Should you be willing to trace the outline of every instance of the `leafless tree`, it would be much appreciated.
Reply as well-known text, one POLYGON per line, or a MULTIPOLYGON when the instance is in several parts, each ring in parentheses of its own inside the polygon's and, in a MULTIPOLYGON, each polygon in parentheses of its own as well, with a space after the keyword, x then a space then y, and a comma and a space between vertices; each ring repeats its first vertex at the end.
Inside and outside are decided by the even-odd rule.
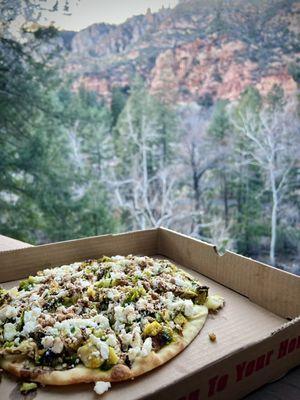
POLYGON ((286 192, 288 180, 291 172, 300 158, 300 134, 296 103, 290 102, 283 107, 271 111, 265 107, 261 110, 258 114, 249 109, 239 113, 239 120, 232 119, 233 124, 237 130, 248 143, 246 147, 242 152, 248 161, 260 167, 265 177, 265 183, 266 189, 271 191, 272 195, 271 229, 270 258, 270 263, 274 266, 276 261, 275 256, 278 213, 279 206, 286 192))
MULTIPOLYGON (((174 215, 174 207, 175 199, 174 192, 176 184, 176 174, 174 169, 174 165, 165 166, 161 164, 157 166, 149 173, 151 169, 148 161, 155 158, 159 159, 156 154, 160 149, 155 145, 156 141, 159 137, 159 129, 158 122, 148 113, 151 108, 151 104, 146 104, 139 116, 139 125, 135 120, 135 110, 129 101, 124 111, 122 123, 123 125, 123 130, 126 134, 126 141, 135 148, 127 167, 127 171, 126 175, 119 178, 114 171, 113 178, 111 182, 118 205, 122 210, 126 210, 129 214, 133 222, 135 228, 143 229, 149 227, 157 227, 161 225, 169 226, 174 215)), ((147 98, 143 100, 147 103, 147 98)))
POLYGON ((201 110, 196 107, 191 107, 183 111, 183 140, 181 153, 186 170, 186 175, 190 175, 190 178, 185 176, 186 181, 191 181, 194 203, 194 212, 195 216, 192 227, 192 232, 200 231, 203 226, 203 222, 201 216, 203 209, 202 205, 203 201, 202 195, 205 190, 204 179, 209 171, 221 167, 221 161, 225 159, 226 153, 225 149, 217 145, 215 139, 209 134, 208 130, 210 119, 209 112, 201 110))

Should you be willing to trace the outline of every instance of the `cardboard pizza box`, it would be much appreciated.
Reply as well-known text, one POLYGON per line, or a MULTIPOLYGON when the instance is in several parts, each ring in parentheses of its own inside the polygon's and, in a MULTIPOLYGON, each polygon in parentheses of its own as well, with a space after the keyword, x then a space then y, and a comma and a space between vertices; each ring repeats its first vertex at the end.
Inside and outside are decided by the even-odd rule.
MULTIPOLYGON (((238 399, 266 383, 281 377, 290 369, 300 364, 300 277, 288 273, 230 252, 220 256, 214 246, 164 228, 113 235, 107 235, 0 252, 0 278, 3 287, 12 287, 19 280, 41 269, 105 255, 119 255, 135 254, 166 257, 170 259, 190 272, 202 282, 210 287, 210 293, 222 295, 226 301, 225 307, 215 315, 209 315, 204 328, 190 345, 179 355, 164 365, 133 381, 113 384, 109 392, 99 397, 104 400, 171 400, 238 399), (217 338, 215 342, 210 342, 208 334, 214 332, 217 338)), ((69 399, 76 400, 98 398, 93 391, 93 384, 82 384, 69 387, 45 387, 38 390, 36 399, 51 400, 69 399)), ((10 399, 17 398, 17 379, 4 374, 1 385, 1 399, 10 399)))

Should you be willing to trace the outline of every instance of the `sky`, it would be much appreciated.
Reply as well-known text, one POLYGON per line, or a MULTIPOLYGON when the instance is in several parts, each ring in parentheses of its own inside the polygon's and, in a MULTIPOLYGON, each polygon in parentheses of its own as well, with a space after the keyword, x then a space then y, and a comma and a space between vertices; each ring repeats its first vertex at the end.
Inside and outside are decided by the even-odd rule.
MULTIPOLYGON (((70 15, 63 15, 62 4, 65 0, 60 0, 60 5, 57 12, 43 12, 43 19, 45 23, 53 21, 57 27, 67 30, 80 30, 96 22, 103 22, 117 24, 124 22, 128 18, 134 15, 144 14, 150 7, 152 12, 159 10, 162 6, 167 7, 169 6, 174 7, 178 2, 178 0, 69 0, 70 8, 70 15)), ((45 2, 49 6, 57 2, 54 0, 46 0, 45 2)))

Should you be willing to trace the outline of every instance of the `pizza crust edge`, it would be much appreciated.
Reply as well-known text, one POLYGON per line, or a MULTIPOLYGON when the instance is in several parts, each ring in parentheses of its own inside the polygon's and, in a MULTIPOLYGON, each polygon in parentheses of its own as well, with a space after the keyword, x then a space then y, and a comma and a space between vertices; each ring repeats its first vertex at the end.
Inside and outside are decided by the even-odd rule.
POLYGON ((183 330, 183 335, 175 342, 169 344, 162 348, 157 352, 152 351, 147 357, 140 357, 136 358, 130 369, 126 365, 118 364, 108 371, 102 371, 98 369, 91 369, 81 365, 71 369, 62 371, 54 371, 48 372, 43 371, 38 367, 32 367, 32 369, 26 369, 22 366, 24 361, 15 362, 4 358, 0 359, 0 366, 5 370, 18 377, 40 383, 44 385, 68 385, 82 383, 89 383, 99 381, 117 382, 135 378, 165 363, 174 357, 188 346, 201 330, 205 323, 208 313, 208 309, 206 314, 204 313, 188 321, 183 330))

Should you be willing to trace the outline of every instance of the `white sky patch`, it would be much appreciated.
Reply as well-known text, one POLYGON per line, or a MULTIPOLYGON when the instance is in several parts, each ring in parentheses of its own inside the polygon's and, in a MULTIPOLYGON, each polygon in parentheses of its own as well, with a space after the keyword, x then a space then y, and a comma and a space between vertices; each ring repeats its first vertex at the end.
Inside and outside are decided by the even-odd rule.
MULTIPOLYGON (((113 24, 119 24, 126 21, 126 19, 136 15, 145 14, 149 7, 153 13, 164 7, 166 8, 175 6, 178 2, 178 0, 100 0, 69 0, 70 10, 68 13, 64 13, 63 7, 64 3, 64 0, 60 0, 61 4, 56 12, 47 12, 45 9, 42 13, 41 24, 48 24, 52 21, 59 28, 67 30, 73 30, 78 31, 94 23, 103 22, 113 24)), ((47 0, 46 2, 49 9, 57 2, 53 0, 47 0)))

